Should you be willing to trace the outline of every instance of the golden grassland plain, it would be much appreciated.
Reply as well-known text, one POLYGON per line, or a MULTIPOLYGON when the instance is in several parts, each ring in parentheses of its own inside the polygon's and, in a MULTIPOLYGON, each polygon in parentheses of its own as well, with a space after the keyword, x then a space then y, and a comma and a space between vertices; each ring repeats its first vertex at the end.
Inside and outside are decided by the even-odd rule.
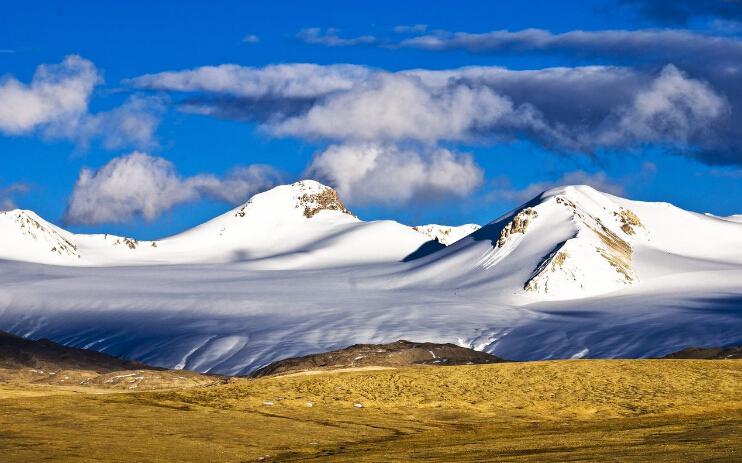
POLYGON ((0 458, 3 462, 82 461, 142 462, 149 461, 223 462, 257 461, 339 461, 368 462, 407 461, 472 462, 492 461, 536 462, 595 461, 680 462, 695 461, 742 462, 742 360, 575 360, 444 367, 417 367, 229 380, 223 384, 153 392, 114 392, 104 389, 0 385, 0 458))

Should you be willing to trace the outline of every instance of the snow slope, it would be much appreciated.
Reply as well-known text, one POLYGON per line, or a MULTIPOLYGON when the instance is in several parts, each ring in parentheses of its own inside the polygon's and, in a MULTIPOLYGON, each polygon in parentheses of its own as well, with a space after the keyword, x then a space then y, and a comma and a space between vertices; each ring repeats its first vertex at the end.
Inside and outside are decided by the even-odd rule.
POLYGON ((450 226, 435 224, 414 226, 413 229, 427 236, 431 239, 435 240, 447 246, 478 230, 481 226, 474 224, 466 224, 458 226, 450 226))
POLYGON ((356 343, 382 343, 402 339, 456 343, 513 359, 659 356, 689 346, 717 346, 742 343, 742 224, 685 211, 668 204, 628 201, 581 185, 552 189, 446 248, 405 263, 403 257, 426 243, 426 237, 408 227, 392 222, 362 222, 348 213, 331 190, 314 182, 303 182, 257 195, 247 204, 192 230, 157 242, 137 243, 133 250, 118 237, 74 235, 34 218, 42 230, 17 211, 0 216, 1 255, 9 260, 0 262, 0 329, 28 337, 44 337, 72 346, 89 348, 162 366, 232 374, 246 373, 276 359, 341 348, 356 343), (60 253, 48 254, 55 245, 65 245, 60 253))

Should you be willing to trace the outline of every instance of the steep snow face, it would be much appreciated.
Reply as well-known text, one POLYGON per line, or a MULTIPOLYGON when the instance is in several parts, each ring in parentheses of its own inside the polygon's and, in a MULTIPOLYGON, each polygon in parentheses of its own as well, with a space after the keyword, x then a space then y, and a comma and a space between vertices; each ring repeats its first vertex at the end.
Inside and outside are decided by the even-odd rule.
POLYGON ((618 205, 605 196, 591 189, 574 188, 547 192, 541 204, 532 210, 563 208, 560 213, 568 215, 574 229, 573 236, 557 244, 547 257, 540 262, 524 285, 524 290, 551 299, 566 299, 608 292, 632 284, 638 280, 632 264, 633 242, 650 239, 641 222, 634 212, 618 205))
POLYGON ((414 226, 413 229, 427 236, 432 240, 436 240, 442 244, 447 246, 452 244, 470 234, 480 229, 482 226, 475 224, 466 224, 458 226, 450 226, 435 224, 414 226))
POLYGON ((32 211, 16 209, 11 211, 0 212, 0 257, 6 259, 59 264, 75 264, 80 258, 80 254, 74 240, 73 235, 45 221, 32 211))
POLYGON ((306 268, 399 261, 417 250, 429 240, 408 227, 393 221, 363 222, 351 214, 333 189, 315 181, 305 180, 289 185, 283 185, 252 197, 247 203, 186 232, 157 241, 142 241, 111 235, 76 235, 53 226, 29 211, 16 211, 14 216, 0 217, 0 237, 7 238, 6 245, 0 248, 0 258, 51 264, 105 266, 204 263, 251 262, 264 268, 306 268), (15 246, 18 239, 24 246, 15 246))

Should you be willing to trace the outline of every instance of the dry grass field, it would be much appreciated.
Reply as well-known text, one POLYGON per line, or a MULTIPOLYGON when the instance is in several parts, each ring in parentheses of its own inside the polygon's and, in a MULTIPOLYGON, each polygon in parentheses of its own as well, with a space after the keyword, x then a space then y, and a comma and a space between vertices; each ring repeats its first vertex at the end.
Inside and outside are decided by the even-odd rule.
POLYGON ((124 392, 105 389, 50 386, 0 385, 0 453, 3 462, 54 461, 201 461, 205 462, 278 461, 346 461, 361 462, 406 461, 472 462, 491 461, 535 462, 594 461, 676 462, 681 461, 742 461, 742 362, 733 360, 577 360, 443 367, 425 367, 293 375, 255 379, 234 379, 225 384, 152 392, 124 392))

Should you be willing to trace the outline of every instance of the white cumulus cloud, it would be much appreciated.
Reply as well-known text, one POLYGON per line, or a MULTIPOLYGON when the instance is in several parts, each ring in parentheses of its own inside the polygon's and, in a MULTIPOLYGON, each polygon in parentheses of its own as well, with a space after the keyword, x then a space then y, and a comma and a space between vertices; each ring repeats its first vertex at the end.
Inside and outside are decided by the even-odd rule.
POLYGON ((195 201, 204 198, 211 198, 237 204, 247 199, 250 195, 273 186, 279 181, 279 173, 269 166, 256 165, 235 169, 222 179, 208 173, 189 177, 182 177, 170 161, 138 152, 127 155, 114 158, 98 170, 83 169, 70 197, 65 215, 65 222, 79 224, 122 223, 137 217, 152 220, 179 204, 195 201))
POLYGON ((27 133, 44 124, 63 124, 70 119, 76 119, 87 112, 89 100, 95 86, 103 80, 93 63, 78 56, 73 55, 65 58, 62 63, 55 65, 39 65, 30 83, 25 84, 10 76, 6 76, 0 84, 0 131, 11 134, 20 134, 27 133))
POLYGON ((5 76, 0 82, 0 133, 17 136, 39 133, 46 137, 68 139, 85 146, 93 139, 100 139, 106 147, 113 148, 124 146, 146 146, 154 144, 154 133, 159 123, 160 114, 164 109, 160 99, 153 97, 131 97, 120 106, 108 111, 91 114, 88 107, 95 87, 103 82, 102 75, 92 62, 76 55, 69 55, 59 64, 38 66, 30 82, 24 83, 11 76, 5 76))
POLYGON ((396 146, 371 143, 333 145, 315 156, 307 171, 307 175, 327 182, 334 186, 345 201, 358 204, 378 202, 387 203, 402 203, 415 200, 438 199, 453 196, 465 196, 481 185, 483 177, 482 169, 476 164, 471 156, 464 154, 458 154, 442 148, 435 148, 423 153, 417 150, 400 148, 396 146))
POLYGON ((509 122, 518 112, 510 100, 485 87, 457 86, 435 89, 425 86, 417 77, 393 74, 379 74, 375 78, 349 91, 331 95, 316 104, 306 113, 270 124, 268 131, 281 137, 286 135, 337 140, 370 141, 392 141, 413 140, 428 143, 434 143, 440 140, 462 140, 470 138, 492 126, 509 122))
POLYGON ((691 144, 694 139, 703 138, 712 132, 714 123, 730 112, 727 100, 712 89, 707 83, 689 78, 673 65, 667 65, 650 85, 636 94, 630 104, 619 108, 614 112, 614 117, 608 118, 593 138, 595 144, 616 145, 630 145, 641 143, 691 144))
POLYGON ((497 143, 503 140, 527 139, 551 149, 569 152, 591 153, 601 149, 635 149, 650 144, 667 144, 693 156, 727 153, 718 163, 738 162, 735 148, 740 142, 734 134, 734 105, 716 88, 668 64, 657 72, 613 66, 595 66, 518 70, 484 66, 445 70, 412 70, 392 72, 352 65, 333 65, 285 64, 256 68, 227 65, 148 75, 129 81, 136 86, 173 92, 188 92, 192 94, 180 107, 185 110, 225 118, 256 121, 262 130, 274 136, 287 136, 338 143, 392 143, 415 142, 431 145, 446 141, 460 142, 497 143))

